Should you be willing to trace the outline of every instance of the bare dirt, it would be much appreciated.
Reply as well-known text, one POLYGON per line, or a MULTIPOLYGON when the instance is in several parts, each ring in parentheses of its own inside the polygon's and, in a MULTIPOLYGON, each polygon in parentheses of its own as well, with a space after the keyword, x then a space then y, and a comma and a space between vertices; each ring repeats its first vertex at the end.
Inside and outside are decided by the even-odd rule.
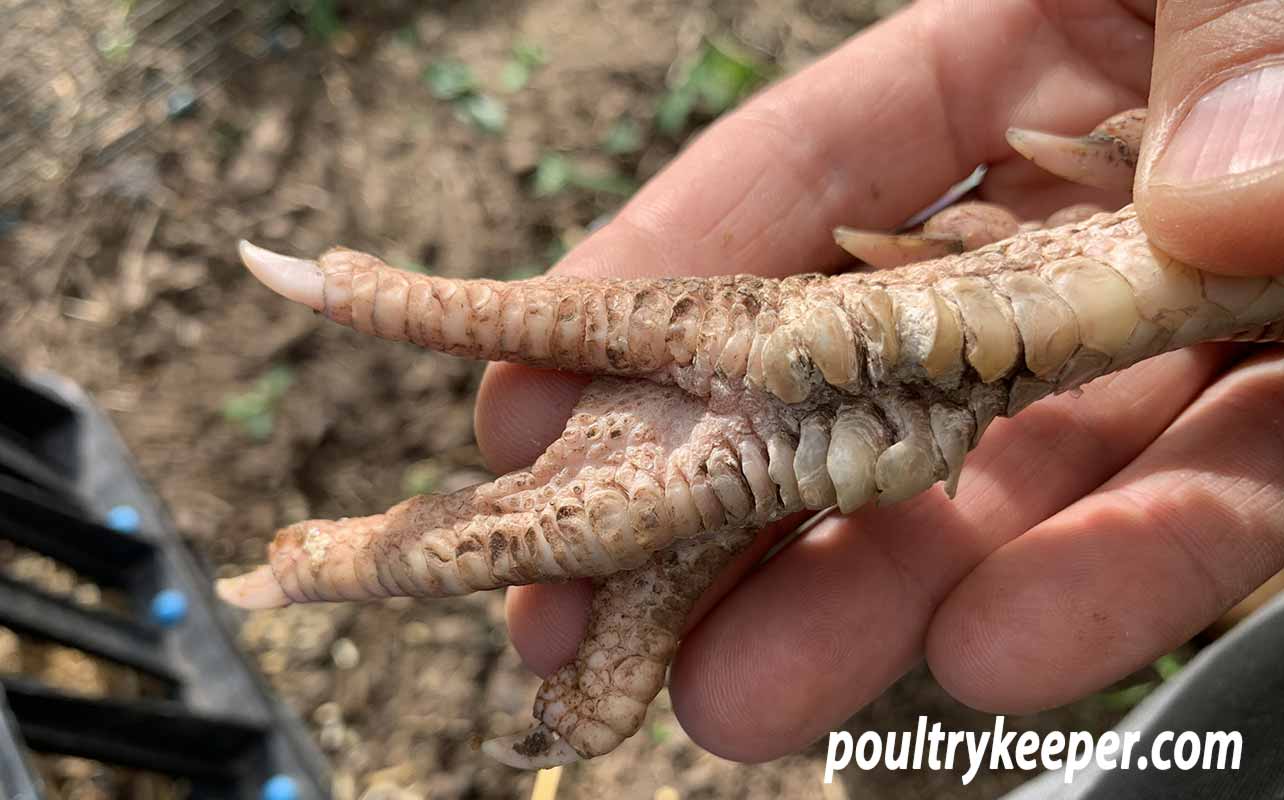
MULTIPOLYGON (((548 153, 563 154, 587 174, 643 182, 676 153, 701 119, 672 136, 657 129, 656 108, 706 36, 731 37, 788 73, 898 6, 899 2, 540 0, 422 5, 385 2, 339 8, 338 27, 324 36, 305 30, 316 19, 298 10, 230 29, 236 16, 206 18, 191 38, 148 53, 143 35, 123 57, 181 71, 196 44, 235 49, 248 36, 257 59, 217 73, 204 72, 141 102, 145 76, 95 94, 91 77, 114 71, 111 35, 129 30, 118 3, 74 1, 74 26, 51 5, 7 1, 10 24, 0 46, 25 48, 26 57, 0 62, 0 104, 7 108, 0 146, 17 143, 0 206, 0 355, 23 369, 53 369, 81 383, 107 408, 184 534, 222 574, 259 562, 272 530, 301 518, 369 514, 418 491, 456 488, 488 477, 472 437, 472 400, 481 365, 373 340, 322 322, 264 290, 236 263, 235 242, 242 237, 286 252, 315 253, 336 242, 379 253, 395 264, 453 276, 511 277, 540 271, 625 199, 613 189, 573 187, 541 196, 532 188, 536 165, 548 153), (468 64, 482 92, 507 107, 502 131, 486 133, 423 80, 427 67, 450 60, 468 64), (98 158, 112 130, 79 137, 86 115, 101 120, 128 106, 127 123, 148 122, 148 134, 98 158), (503 82, 515 45, 537 45, 546 56, 519 90, 503 82), (602 144, 623 128, 639 135, 622 154, 602 144)), ((307 722, 333 763, 336 798, 481 798, 529 795, 534 777, 491 763, 473 749, 475 738, 525 728, 537 679, 524 670, 506 638, 500 593, 451 600, 296 608, 247 616, 242 640, 281 694, 307 722)), ((842 797, 847 789, 821 786, 823 748, 756 766, 737 765, 705 753, 686 739, 662 694, 643 730, 611 757, 565 770, 559 798, 842 797)), ((911 731, 920 713, 957 728, 990 726, 990 719, 953 704, 921 670, 862 713, 857 726, 911 731)), ((849 788, 866 797, 991 797, 1021 781, 1019 773, 984 774, 968 788, 953 774, 873 772, 856 777, 849 788)), ((144 796, 94 778, 96 767, 78 762, 53 768, 67 797, 144 796)), ((1029 723, 1038 727, 1099 727, 1111 716, 1092 703, 1029 723)))

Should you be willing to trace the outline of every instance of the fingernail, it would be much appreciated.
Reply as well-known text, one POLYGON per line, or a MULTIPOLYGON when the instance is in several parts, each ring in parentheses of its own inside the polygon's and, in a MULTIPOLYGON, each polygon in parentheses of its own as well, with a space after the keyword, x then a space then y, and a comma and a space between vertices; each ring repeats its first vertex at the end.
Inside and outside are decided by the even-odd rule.
POLYGON ((1199 100, 1179 126, 1155 167, 1151 178, 1151 182, 1176 184, 1198 183, 1250 172, 1284 160, 1284 64, 1275 64, 1225 81, 1199 100))

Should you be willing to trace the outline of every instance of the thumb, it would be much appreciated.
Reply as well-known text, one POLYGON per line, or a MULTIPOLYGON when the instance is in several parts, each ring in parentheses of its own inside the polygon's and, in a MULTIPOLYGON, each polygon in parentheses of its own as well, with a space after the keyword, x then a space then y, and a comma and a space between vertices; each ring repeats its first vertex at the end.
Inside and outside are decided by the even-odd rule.
POLYGON ((1147 235, 1163 250, 1195 266, 1233 274, 1284 274, 1284 3, 1273 0, 1160 0, 1156 24, 1156 40, 1147 129, 1140 157, 1135 188, 1137 211, 1147 235))

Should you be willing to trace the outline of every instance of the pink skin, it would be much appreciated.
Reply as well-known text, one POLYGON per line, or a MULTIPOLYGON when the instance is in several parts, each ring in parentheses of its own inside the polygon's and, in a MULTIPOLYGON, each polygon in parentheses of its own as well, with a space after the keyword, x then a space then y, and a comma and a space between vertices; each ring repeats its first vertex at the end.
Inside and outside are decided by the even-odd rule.
MULTIPOLYGON (((1027 711, 1063 703, 1108 683, 1179 643, 1284 564, 1284 490, 1278 478, 1284 374, 1278 350, 1266 350, 1254 366, 1234 366, 1238 348, 1218 346, 1171 354, 1089 385, 1082 398, 1053 398, 993 427, 972 456, 953 504, 936 491, 898 506, 828 520, 758 570, 744 557, 707 594, 673 667, 671 692, 681 721, 698 743, 721 756, 757 761, 795 751, 843 720, 925 656, 944 685, 963 701, 992 711, 1027 711)), ((618 218, 557 265, 562 274, 626 275, 737 272, 777 275, 840 264, 829 231, 838 224, 889 230, 981 161, 992 164, 981 198, 1007 205, 1027 219, 1082 200, 1117 208, 1124 196, 1058 182, 1009 152, 1003 136, 1007 126, 1084 132, 1115 111, 1145 103, 1151 60, 1153 2, 981 2, 920 3, 725 118, 637 196, 618 218)), ((530 462, 559 432, 583 382, 553 373, 492 364, 478 400, 478 439, 493 468, 502 472, 530 462)), ((510 634, 529 665, 545 675, 573 655, 583 623, 588 593, 578 586, 533 586, 509 591, 510 634)))

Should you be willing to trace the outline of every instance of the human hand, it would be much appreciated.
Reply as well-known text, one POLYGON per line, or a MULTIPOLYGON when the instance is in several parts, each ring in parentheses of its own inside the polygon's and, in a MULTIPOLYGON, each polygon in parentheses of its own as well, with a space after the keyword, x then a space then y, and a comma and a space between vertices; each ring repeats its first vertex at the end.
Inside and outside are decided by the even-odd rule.
MULTIPOLYGON (((1169 354, 1089 385, 1080 398, 1052 398, 994 426, 970 458, 954 503, 936 491, 904 504, 827 519, 760 569, 753 565, 782 529, 760 538, 705 598, 673 664, 671 695, 684 728, 705 748, 731 758, 762 761, 797 749, 841 722, 923 657, 956 698, 987 710, 1017 712, 1057 705, 1097 689, 1184 641, 1284 564, 1284 486, 1277 475, 1284 424, 1278 413, 1284 382, 1278 351, 1241 362, 1242 350, 1212 347, 1169 354)), ((1284 266, 1284 167, 1270 167, 1284 140, 1213 131, 1196 137, 1228 145, 1197 159, 1184 143, 1165 144, 1180 120, 1243 119, 1249 108, 1261 120, 1279 120, 1284 77, 1222 80, 1282 49, 1284 22, 1271 3, 1168 2, 1154 28, 1155 3, 1094 0, 1066 3, 1007 0, 1000 3, 924 2, 861 37, 722 120, 641 192, 620 215, 554 268, 564 274, 630 276, 745 272, 772 276, 842 267, 829 232, 837 224, 890 229, 983 161, 992 165, 981 196, 1032 218, 1084 199, 1115 207, 1126 200, 1053 180, 1010 153, 1003 136, 1009 125, 1080 133, 1115 111, 1150 102, 1150 123, 1138 173, 1137 208, 1152 240, 1185 261, 1227 271, 1275 272, 1284 266), (1219 84, 1253 91, 1191 110, 1188 98, 1219 84)), ((503 364, 490 367, 478 402, 477 437, 493 468, 501 472, 529 462, 559 433, 584 381, 503 364)), ((509 593, 510 632, 527 663, 545 674, 573 656, 588 606, 584 584, 518 588, 509 593)))

